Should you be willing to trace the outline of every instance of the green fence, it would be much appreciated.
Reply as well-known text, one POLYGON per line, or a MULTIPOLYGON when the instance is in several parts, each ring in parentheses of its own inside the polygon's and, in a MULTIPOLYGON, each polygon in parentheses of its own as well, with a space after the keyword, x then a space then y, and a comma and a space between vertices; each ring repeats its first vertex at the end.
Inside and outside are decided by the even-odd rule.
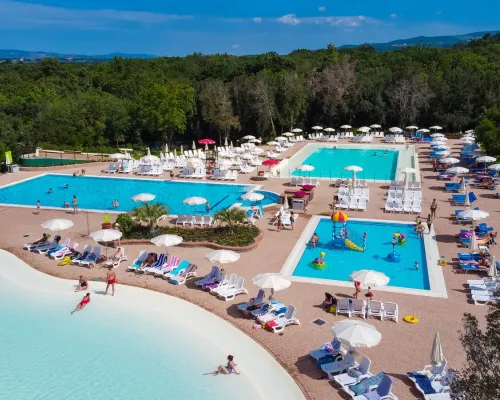
POLYGON ((57 166, 64 165, 81 164, 87 162, 84 160, 67 159, 59 158, 20 158, 20 165, 26 167, 40 167, 57 166))

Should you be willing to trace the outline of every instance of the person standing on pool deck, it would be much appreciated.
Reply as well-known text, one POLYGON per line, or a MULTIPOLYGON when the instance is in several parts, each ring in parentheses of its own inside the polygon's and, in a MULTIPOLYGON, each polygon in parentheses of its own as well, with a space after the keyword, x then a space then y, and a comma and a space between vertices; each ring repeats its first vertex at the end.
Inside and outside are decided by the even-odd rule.
POLYGON ((280 212, 277 217, 277 231, 280 232, 282 227, 282 217, 280 212))
POLYGON ((234 358, 232 355, 228 355, 227 360, 228 360, 226 366, 220 365, 219 366, 216 371, 206 374, 215 376, 221 374, 227 375, 231 374, 235 373, 233 374, 239 375, 239 373, 236 369, 236 365, 238 365, 234 363, 234 358))
POLYGON ((74 195, 72 201, 73 206, 74 214, 78 214, 78 200, 76 195, 74 195))
POLYGON ((71 315, 76 312, 79 311, 83 310, 85 307, 90 301, 90 293, 87 293, 83 298, 81 301, 71 313, 71 315))
POLYGON ((110 268, 110 269, 107 273, 106 279, 107 283, 106 289, 104 295, 107 295, 108 290, 111 285, 112 289, 112 296, 114 296, 115 286, 116 278, 116 274, 113 268, 110 268))
POLYGON ((354 281, 355 293, 353 295, 354 299, 358 299, 358 296, 361 291, 360 287, 361 283, 358 281, 354 281))
POLYGON ((38 200, 36 206, 36 214, 40 214, 41 208, 40 200, 38 200))
POLYGON ((435 219, 436 217, 437 203, 436 199, 433 199, 433 200, 430 207, 431 214, 431 218, 435 219))
POLYGON ((433 220, 430 214, 429 214, 427 218, 427 222, 428 232, 430 234, 431 229, 433 221, 433 220))

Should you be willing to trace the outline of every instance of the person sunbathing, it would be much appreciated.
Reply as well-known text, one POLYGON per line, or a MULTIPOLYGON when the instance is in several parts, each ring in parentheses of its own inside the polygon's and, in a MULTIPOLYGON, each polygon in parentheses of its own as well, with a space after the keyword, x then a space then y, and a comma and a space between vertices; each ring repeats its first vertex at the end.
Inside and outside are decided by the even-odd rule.
POLYGON ((50 237, 51 236, 43 232, 42 238, 31 243, 29 243, 29 245, 30 247, 39 245, 48 244, 48 241, 50 237))
POLYGON ((152 267, 152 266, 157 260, 157 254, 155 253, 149 253, 145 261, 143 262, 138 270, 142 270, 141 271, 146 268, 152 267))
POLYGON ((112 266, 116 263, 119 263, 123 258, 123 250, 121 247, 117 247, 117 249, 114 255, 105 262, 104 261, 103 266, 111 267, 112 266))
POLYGON ((236 369, 236 365, 238 365, 234 362, 234 358, 232 355, 228 355, 227 360, 228 360, 226 366, 220 365, 219 366, 216 371, 206 374, 204 375, 212 375, 216 376, 217 375, 222 374, 226 375, 233 374, 239 375, 239 373, 236 369))

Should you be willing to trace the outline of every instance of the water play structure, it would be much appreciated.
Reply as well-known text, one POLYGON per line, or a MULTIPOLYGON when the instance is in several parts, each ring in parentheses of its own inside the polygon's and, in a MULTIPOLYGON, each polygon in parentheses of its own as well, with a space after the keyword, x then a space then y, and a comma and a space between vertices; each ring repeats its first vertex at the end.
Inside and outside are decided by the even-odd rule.
POLYGON ((332 214, 331 219, 333 223, 332 236, 332 243, 335 248, 345 250, 346 247, 352 250, 363 252, 366 247, 366 243, 367 235, 365 231, 362 236, 356 231, 348 229, 347 224, 349 217, 345 212, 337 211, 332 214))

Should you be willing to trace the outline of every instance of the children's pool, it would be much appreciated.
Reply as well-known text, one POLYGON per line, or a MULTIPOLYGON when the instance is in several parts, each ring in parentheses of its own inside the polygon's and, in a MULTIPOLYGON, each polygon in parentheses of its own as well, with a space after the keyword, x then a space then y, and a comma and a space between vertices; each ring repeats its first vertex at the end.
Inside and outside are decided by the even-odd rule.
POLYGON ((413 289, 429 290, 430 286, 424 239, 418 238, 413 229, 413 224, 349 220, 346 226, 349 233, 349 238, 357 245, 363 248, 363 236, 366 231, 366 246, 364 251, 356 251, 348 248, 342 249, 334 248, 332 241, 333 222, 327 218, 321 218, 315 227, 309 230, 307 241, 315 231, 319 237, 318 245, 314 248, 309 245, 305 246, 302 254, 293 271, 292 275, 302 277, 349 282, 349 276, 352 272, 364 269, 375 270, 383 273, 390 278, 389 286, 413 289), (396 252, 400 254, 402 261, 395 263, 387 259, 388 254, 392 252, 392 236, 398 232, 404 234, 406 238, 406 244, 396 246, 396 252), (313 266, 312 262, 322 251, 326 254, 324 258, 326 265, 325 269, 319 269, 313 266), (419 265, 418 271, 414 265, 416 261, 419 265))
POLYGON ((312 165, 315 169, 310 172, 304 172, 297 170, 291 172, 292 176, 302 176, 322 178, 352 178, 352 172, 343 170, 346 166, 353 165, 362 167, 363 171, 356 173, 357 179, 382 180, 394 180, 396 176, 399 152, 398 150, 391 150, 375 148, 364 148, 356 149, 339 147, 337 148, 317 148, 301 163, 304 165, 312 165))
POLYGON ((211 208, 208 214, 212 215, 219 210, 227 208, 236 203, 240 203, 244 206, 257 205, 264 206, 275 203, 279 203, 279 195, 266 191, 257 191, 265 196, 263 200, 259 202, 244 201, 239 198, 244 194, 256 187, 249 185, 154 180, 113 177, 101 177, 48 174, 0 188, 0 204, 35 206, 39 199, 42 207, 51 207, 64 208, 64 202, 72 203, 73 194, 77 196, 79 209, 110 211, 129 211, 138 205, 131 198, 135 195, 141 193, 150 193, 156 196, 154 202, 159 202, 167 206, 170 214, 206 214, 205 205, 191 206, 182 203, 185 198, 195 196, 207 198, 211 208), (112 208, 112 200, 118 200, 118 208, 112 208), (53 193, 48 193, 51 188, 53 193))

